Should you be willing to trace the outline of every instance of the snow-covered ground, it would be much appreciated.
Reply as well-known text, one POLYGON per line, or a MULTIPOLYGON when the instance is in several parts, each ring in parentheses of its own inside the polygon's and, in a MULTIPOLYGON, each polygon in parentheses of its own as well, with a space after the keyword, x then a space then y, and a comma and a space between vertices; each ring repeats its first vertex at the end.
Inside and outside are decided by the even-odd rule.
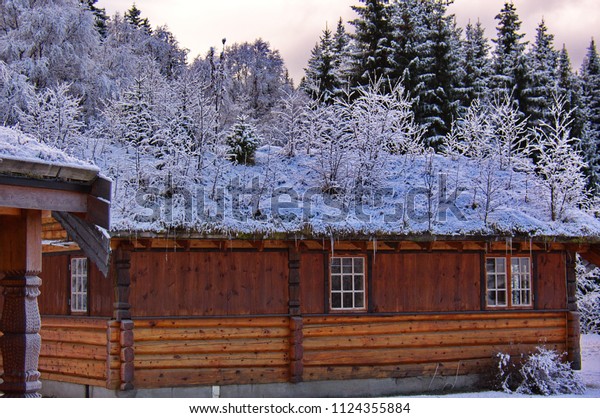
MULTIPOLYGON (((580 395, 561 395, 555 397, 582 398, 600 398, 600 335, 595 334, 581 335, 582 365, 582 370, 577 372, 581 376, 583 381, 586 386, 586 392, 580 395)), ((485 391, 481 392, 458 393, 454 394, 446 395, 442 397, 467 398, 526 398, 530 397, 537 398, 544 398, 543 396, 535 395, 510 394, 498 391, 485 391)))

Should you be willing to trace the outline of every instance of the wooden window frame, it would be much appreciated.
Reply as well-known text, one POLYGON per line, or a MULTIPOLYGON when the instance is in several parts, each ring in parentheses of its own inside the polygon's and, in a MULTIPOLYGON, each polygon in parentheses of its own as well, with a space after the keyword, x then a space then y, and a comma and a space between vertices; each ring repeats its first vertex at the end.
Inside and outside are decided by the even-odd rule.
POLYGON ((365 255, 346 254, 342 255, 329 256, 329 284, 328 288, 329 292, 329 312, 367 312, 368 308, 368 280, 367 276, 368 266, 368 259, 365 255), (344 306, 344 294, 352 294, 352 307, 348 307, 344 306), (352 289, 346 289, 344 285, 344 276, 351 276, 351 281, 352 289), (348 272, 344 273, 344 260, 352 260, 350 264, 352 268, 352 272, 348 272), (340 294, 341 307, 334 307, 334 294, 340 294), (362 294, 362 306, 355 306, 356 302, 355 294, 362 294), (355 260, 362 260, 362 272, 355 271, 356 265, 355 260), (335 271, 334 259, 339 259, 339 272, 335 271), (356 278, 360 278, 362 289, 356 289, 356 278), (337 286, 334 290, 334 280, 339 276, 339 290, 337 286))
MULTIPOLYGON (((484 269, 485 291, 485 303, 486 309, 529 309, 533 308, 534 298, 533 273, 533 267, 532 258, 528 255, 489 255, 485 257, 484 269), (498 287, 493 289, 488 288, 488 274, 498 275, 503 273, 498 271, 488 272, 487 267, 487 262, 489 259, 504 260, 505 264, 505 288, 503 290, 506 294, 506 304, 489 304, 489 291, 498 291, 498 287), (528 274, 528 287, 521 287, 523 280, 522 276, 518 278, 519 287, 516 290, 513 285, 513 260, 527 260, 528 271, 523 273, 519 271, 517 274, 521 275, 525 273, 528 274), (520 292, 525 292, 529 297, 528 303, 521 303, 517 304, 513 303, 513 294, 515 291, 520 292)), ((523 294, 519 295, 521 300, 523 294)))
MULTIPOLYGON (((69 292, 69 310, 72 315, 86 315, 89 311, 89 271, 90 265, 88 257, 71 257, 69 263, 69 285, 70 283, 69 292), (74 289, 74 280, 80 280, 85 278, 85 289, 78 291, 74 289), (85 267, 84 271, 79 271, 77 267, 77 263, 82 260, 85 260, 85 267), (81 300, 85 302, 85 306, 81 307, 77 301, 78 300, 77 296, 84 296, 81 300)), ((77 288, 76 283, 75 288, 77 288)))

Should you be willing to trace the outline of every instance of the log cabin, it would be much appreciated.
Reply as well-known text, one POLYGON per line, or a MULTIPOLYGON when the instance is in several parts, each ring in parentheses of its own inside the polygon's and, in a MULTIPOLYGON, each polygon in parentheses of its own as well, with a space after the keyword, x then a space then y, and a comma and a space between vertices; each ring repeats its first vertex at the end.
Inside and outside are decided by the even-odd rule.
MULTIPOLYGON (((104 264, 75 220, 56 210, 43 219, 40 309, 42 342, 39 362, 44 394, 51 396, 104 397, 292 397, 315 396, 347 397, 423 393, 489 387, 497 353, 526 354, 540 345, 563 352, 574 368, 580 368, 578 315, 575 297, 575 254, 600 266, 600 222, 579 212, 561 224, 543 219, 533 191, 543 190, 530 179, 512 172, 512 208, 497 208, 493 228, 483 224, 473 208, 474 195, 458 196, 457 209, 473 212, 470 219, 431 226, 431 218, 409 225, 402 215, 387 223, 377 220, 380 208, 374 208, 373 222, 366 223, 363 208, 350 214, 351 222, 342 219, 337 229, 321 218, 323 205, 313 211, 288 203, 270 213, 264 202, 278 201, 280 194, 302 196, 302 202, 312 202, 317 180, 307 164, 284 162, 270 170, 280 173, 278 195, 258 194, 265 222, 239 216, 240 193, 235 191, 224 206, 236 209, 235 213, 182 227, 169 210, 166 222, 133 221, 137 213, 129 207, 131 189, 118 189, 112 197, 109 262, 104 264), (300 209, 295 218, 284 211, 300 209)), ((241 178, 260 177, 265 155, 258 155, 255 168, 232 168, 231 178, 215 179, 217 196, 241 178)), ((423 196, 418 165, 389 180, 407 183, 392 194, 400 200, 411 185, 423 196)), ((184 198, 185 222, 190 207, 203 214, 207 206, 187 204, 184 198)), ((138 199, 143 209, 156 210, 150 200, 138 199)), ((439 203, 449 207, 442 181, 439 203)), ((451 172, 456 162, 436 157, 451 172)))
POLYGON ((489 387, 497 353, 526 354, 540 345, 563 352, 574 368, 580 368, 579 325, 575 294, 575 253, 600 263, 600 250, 594 244, 489 238, 383 239, 236 239, 115 234, 111 239, 112 256, 107 279, 76 245, 68 242, 68 234, 58 222, 47 218, 43 231, 46 243, 62 242, 62 246, 44 245, 40 302, 43 326, 40 369, 47 394, 57 396, 221 396, 225 397, 300 396, 368 396, 419 393, 489 387))

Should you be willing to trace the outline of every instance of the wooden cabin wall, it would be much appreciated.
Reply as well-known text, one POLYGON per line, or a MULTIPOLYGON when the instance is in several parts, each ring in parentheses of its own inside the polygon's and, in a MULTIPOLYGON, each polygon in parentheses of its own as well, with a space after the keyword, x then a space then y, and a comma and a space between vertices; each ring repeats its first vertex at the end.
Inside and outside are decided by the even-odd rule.
POLYGON ((555 252, 553 253, 538 253, 534 258, 534 268, 535 282, 534 286, 537 288, 535 306, 538 309, 566 309, 567 305, 566 278, 566 261, 564 253, 555 252))
MULTIPOLYGON (((40 333, 42 340, 38 369, 41 373, 41 379, 71 383, 106 387, 108 379, 109 361, 115 359, 114 354, 118 356, 118 352, 108 353, 107 348, 110 341, 114 342, 118 338, 118 334, 108 334, 108 320, 99 318, 71 317, 61 316, 63 317, 42 317, 42 327, 40 333), (109 357, 110 353, 114 357, 109 357)), ((0 356, 0 374, 2 371, 2 356, 0 356)))
POLYGON ((138 319, 134 320, 135 337, 134 386, 138 388, 148 388, 205 385, 216 385, 284 382, 288 380, 289 360, 289 317, 256 317, 254 318, 220 318, 170 319, 158 320, 138 319))
MULTIPOLYGON (((42 280, 41 293, 38 300, 41 315, 70 315, 69 303, 70 293, 70 276, 69 267, 71 257, 82 257, 81 253, 52 253, 42 255, 42 272, 39 276, 42 280)), ((88 299, 89 311, 87 316, 100 317, 108 317, 112 316, 113 294, 113 285, 110 277, 104 277, 94 264, 89 261, 88 280, 88 299)))
POLYGON ((425 377, 462 375, 471 373, 488 374, 495 366, 495 354, 501 351, 514 355, 534 351, 536 346, 543 344, 549 349, 555 349, 562 353, 566 348, 566 313, 533 313, 515 312, 510 313, 455 314, 351 317, 322 316, 306 317, 303 325, 304 368, 303 377, 305 381, 343 379, 425 377))
POLYGON ((373 311, 381 313, 471 311, 480 309, 481 267, 481 253, 414 253, 378 253, 372 260, 372 275, 371 298, 373 305, 373 311))
POLYGON ((147 251, 136 251, 131 254, 131 290, 130 294, 131 312, 134 317, 197 316, 274 315, 288 313, 288 251, 189 251, 185 252, 147 251))

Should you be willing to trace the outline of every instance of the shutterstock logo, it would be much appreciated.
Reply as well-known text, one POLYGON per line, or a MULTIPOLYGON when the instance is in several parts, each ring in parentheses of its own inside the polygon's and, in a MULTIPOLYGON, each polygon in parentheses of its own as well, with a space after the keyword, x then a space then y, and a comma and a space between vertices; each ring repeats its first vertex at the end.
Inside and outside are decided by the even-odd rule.
POLYGON ((464 190, 447 191, 447 176, 443 174, 427 187, 416 187, 401 191, 391 187, 373 188, 357 187, 349 192, 328 193, 317 187, 281 187, 269 188, 256 177, 246 181, 234 176, 226 187, 205 188, 200 186, 193 189, 178 187, 167 188, 157 187, 139 188, 135 200, 140 210, 135 220, 139 222, 152 222, 156 221, 186 223, 234 223, 255 222, 279 225, 307 224, 318 222, 325 224, 372 223, 397 224, 402 222, 421 223, 445 223, 449 217, 465 222, 467 218, 456 202, 464 190))

